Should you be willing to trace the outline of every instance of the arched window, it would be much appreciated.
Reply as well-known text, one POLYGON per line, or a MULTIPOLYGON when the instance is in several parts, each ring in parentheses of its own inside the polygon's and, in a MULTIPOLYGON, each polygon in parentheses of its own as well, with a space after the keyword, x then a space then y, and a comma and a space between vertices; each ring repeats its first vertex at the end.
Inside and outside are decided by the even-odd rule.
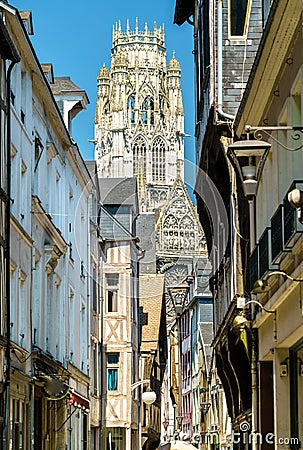
POLYGON ((130 96, 128 100, 128 117, 130 121, 131 124, 135 124, 135 98, 132 96, 130 96))
POLYGON ((142 105, 142 120, 145 125, 148 123, 149 120, 150 124, 154 124, 154 103, 153 99, 149 94, 145 99, 142 105))
POLYGON ((138 136, 135 141, 133 145, 133 176, 137 176, 140 173, 146 174, 146 142, 142 136, 138 136))
POLYGON ((158 137, 153 141, 152 150, 152 178, 154 182, 158 182, 165 181, 165 144, 164 140, 160 137, 158 137))

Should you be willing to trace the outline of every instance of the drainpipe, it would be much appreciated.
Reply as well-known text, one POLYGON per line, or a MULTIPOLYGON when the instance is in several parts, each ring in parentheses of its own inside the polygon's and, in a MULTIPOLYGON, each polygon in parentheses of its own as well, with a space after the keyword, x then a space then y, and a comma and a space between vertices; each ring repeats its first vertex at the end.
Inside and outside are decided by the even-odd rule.
POLYGON ((222 34, 223 22, 223 0, 218 0, 217 15, 217 113, 222 117, 234 122, 235 116, 228 114, 223 111, 223 76, 222 72, 223 60, 223 38, 222 34))
POLYGON ((10 298, 10 213, 11 209, 10 205, 11 199, 11 110, 10 101, 11 91, 10 87, 11 81, 11 73, 14 66, 20 59, 11 62, 7 70, 6 91, 7 124, 7 191, 6 211, 5 220, 6 235, 5 258, 6 263, 5 268, 6 310, 6 347, 5 351, 6 367, 5 392, 5 406, 3 428, 3 435, 2 433, 3 440, 2 449, 9 449, 9 435, 10 413, 10 373, 11 363, 10 358, 11 342, 10 344, 11 334, 10 323, 11 319, 10 298))

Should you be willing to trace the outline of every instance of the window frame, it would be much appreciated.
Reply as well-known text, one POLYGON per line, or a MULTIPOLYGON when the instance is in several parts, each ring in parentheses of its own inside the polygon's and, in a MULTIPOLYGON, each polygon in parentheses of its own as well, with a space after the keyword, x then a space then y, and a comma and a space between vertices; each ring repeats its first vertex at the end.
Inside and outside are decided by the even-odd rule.
POLYGON ((119 367, 120 353, 118 352, 109 352, 106 354, 107 370, 107 375, 106 380, 107 386, 107 390, 111 392, 115 392, 119 391, 119 367), (114 381, 114 388, 110 387, 109 378, 109 373, 114 374, 115 372, 116 376, 115 374, 116 379, 114 381), (109 360, 111 356, 115 356, 117 359, 111 362, 109 360))
POLYGON ((246 40, 247 38, 248 26, 251 10, 251 0, 228 0, 228 31, 229 39, 232 40, 246 40), (246 11, 245 16, 243 27, 243 34, 232 34, 232 3, 236 1, 247 1, 246 11))

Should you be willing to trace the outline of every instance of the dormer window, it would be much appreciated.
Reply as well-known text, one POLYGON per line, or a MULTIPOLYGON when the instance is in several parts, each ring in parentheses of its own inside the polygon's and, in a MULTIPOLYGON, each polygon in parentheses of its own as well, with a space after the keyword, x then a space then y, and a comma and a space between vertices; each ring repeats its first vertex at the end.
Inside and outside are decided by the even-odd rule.
POLYGON ((229 22, 230 38, 245 38, 247 34, 248 20, 249 20, 250 4, 251 0, 229 0, 229 22))

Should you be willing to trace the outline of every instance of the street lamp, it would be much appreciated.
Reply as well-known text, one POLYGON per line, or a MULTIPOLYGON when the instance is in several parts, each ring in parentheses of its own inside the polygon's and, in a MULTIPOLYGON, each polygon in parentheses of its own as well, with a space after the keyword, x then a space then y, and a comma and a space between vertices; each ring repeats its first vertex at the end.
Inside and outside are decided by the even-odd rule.
POLYGON ((181 415, 182 411, 181 398, 182 400, 182 378, 181 355, 181 344, 180 321, 180 316, 185 306, 190 287, 189 284, 183 281, 179 285, 168 287, 168 292, 172 302, 176 315, 176 319, 178 342, 178 415, 175 417, 178 425, 178 429, 181 429, 182 422, 183 418, 181 415), (179 421, 181 417, 182 419, 179 426, 179 421))
MULTIPOLYGON (((142 393, 141 398, 144 404, 150 405, 154 403, 157 397, 155 392, 151 390, 150 390, 142 393)), ((131 385, 131 391, 133 391, 138 387, 144 384, 150 384, 150 380, 148 379, 144 380, 140 380, 136 382, 131 385)))
POLYGON ((255 294, 258 294, 266 292, 270 290, 270 286, 268 284, 268 280, 270 277, 278 275, 278 276, 282 276, 285 278, 283 279, 288 279, 295 282, 303 282, 303 279, 294 278, 285 272, 283 271, 277 270, 275 271, 270 272, 262 279, 258 279, 254 284, 253 288, 251 292, 255 294))
POLYGON ((201 411, 204 417, 208 412, 210 408, 211 404, 212 403, 207 402, 203 401, 205 402, 201 402, 200 407, 201 405, 201 411))
POLYGON ((249 206, 250 238, 250 247, 252 252, 255 245, 255 200, 264 164, 271 146, 271 144, 265 141, 259 140, 255 140, 245 139, 247 140, 238 141, 228 146, 227 155, 230 161, 237 173, 242 183, 244 193, 247 199, 249 206))
POLYGON ((168 287, 168 292, 172 301, 173 306, 177 317, 179 317, 183 310, 186 303, 187 297, 189 291, 189 287, 188 283, 182 283, 180 284, 172 287, 168 287))

